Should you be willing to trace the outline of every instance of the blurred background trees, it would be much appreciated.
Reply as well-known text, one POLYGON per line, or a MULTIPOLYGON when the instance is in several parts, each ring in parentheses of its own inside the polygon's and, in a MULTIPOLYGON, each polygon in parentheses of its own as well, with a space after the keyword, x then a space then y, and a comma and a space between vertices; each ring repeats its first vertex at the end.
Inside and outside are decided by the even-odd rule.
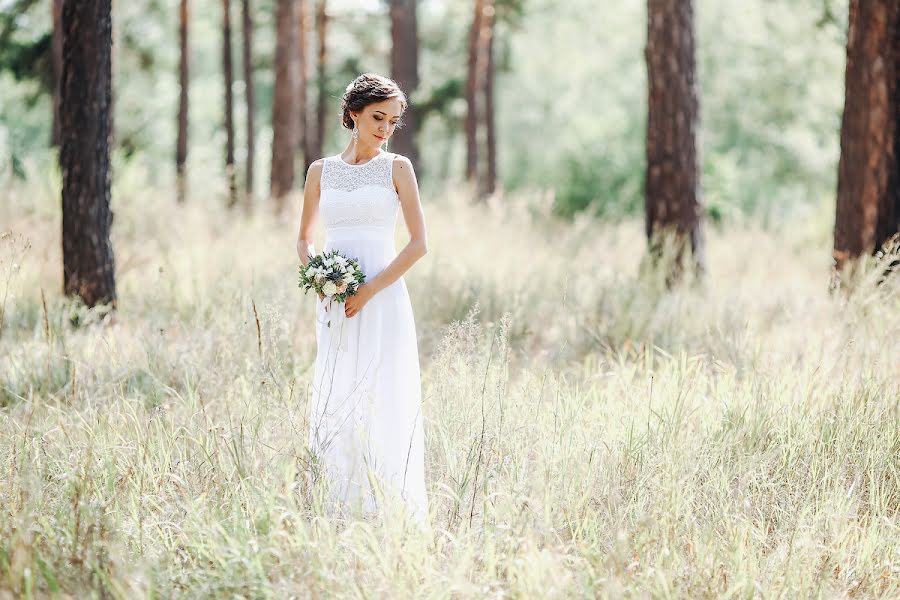
POLYGON ((842 125, 834 241, 834 257, 837 268, 841 268, 848 259, 876 251, 900 229, 900 5, 894 0, 851 0, 847 47, 846 96, 842 125))
MULTIPOLYGON (((389 0, 391 25, 391 63, 389 75, 398 82, 410 100, 414 100, 419 82, 418 63, 419 44, 418 39, 417 10, 418 0, 389 0)), ((403 116, 403 125, 396 130, 389 144, 391 150, 408 157, 414 164, 418 164, 419 160, 415 136, 417 129, 417 117, 418 109, 415 103, 411 102, 403 116)))
MULTIPOLYGON (((599 13, 591 0, 494 0, 495 24, 483 41, 491 40, 489 89, 496 127, 479 129, 485 189, 490 189, 488 156, 494 156, 497 183, 502 190, 551 189, 557 214, 568 215, 584 211, 609 219, 643 214, 647 83, 644 50, 646 39, 646 1, 618 0, 599 13), (487 152, 489 130, 496 150, 487 152)), ((696 0, 695 7, 697 79, 701 110, 698 133, 705 206, 714 217, 757 213, 773 224, 791 214, 820 209, 835 197, 845 54, 847 0, 831 0, 829 19, 823 20, 823 1, 780 2, 696 0)), ((116 128, 113 156, 148 168, 151 185, 175 186, 176 166, 169 158, 178 138, 180 0, 137 0, 114 5, 114 65, 116 128)), ((337 151, 344 137, 337 114, 344 85, 366 69, 402 77, 392 64, 393 45, 412 44, 391 26, 413 16, 389 0, 302 0, 294 29, 303 40, 300 78, 305 79, 305 118, 298 118, 296 176, 312 158, 337 151)), ((470 75, 470 38, 476 1, 419 0, 415 17, 418 39, 418 84, 410 91, 417 110, 409 126, 390 143, 398 152, 406 134, 416 129, 423 184, 433 190, 465 180, 467 160, 466 83, 470 75)), ((52 135, 52 0, 1 0, 0 5, 0 167, 1 177, 24 177, 29 165, 52 164, 47 144, 52 135)), ((194 190, 228 195, 222 157, 226 142, 221 30, 223 3, 219 0, 190 0, 190 107, 188 180, 203 183, 194 190)), ((278 0, 258 0, 249 6, 255 38, 252 61, 255 77, 253 172, 257 190, 270 189, 275 99, 278 0)), ((247 123, 247 73, 235 73, 235 122, 247 123)), ((235 160, 239 176, 245 171, 250 150, 246 126, 235 131, 235 160)), ((244 50, 236 43, 235 60, 243 61, 244 50)))
POLYGON ((225 172, 228 188, 228 206, 233 207, 237 202, 237 192, 235 156, 234 102, 233 97, 234 79, 233 68, 230 0, 222 0, 222 68, 224 83, 225 108, 224 113, 224 127, 226 136, 225 165, 225 172))
POLYGON ((648 19, 646 55, 648 79, 648 118, 647 125, 645 190, 646 232, 652 254, 659 256, 662 252, 663 241, 674 241, 674 254, 670 279, 676 278, 682 262, 689 257, 700 272, 704 267, 701 223, 702 209, 698 150, 697 146, 699 114, 696 79, 696 66, 693 0, 648 0, 648 19))
POLYGON ((246 114, 246 145, 247 151, 245 181, 244 183, 245 203, 248 208, 252 206, 253 196, 254 163, 255 145, 255 125, 254 120, 255 104, 253 58, 253 22, 251 0, 242 0, 242 60, 245 92, 246 114))
POLYGON ((110 209, 111 174, 110 170, 109 141, 112 129, 112 33, 111 0, 79 0, 79 4, 64 2, 59 23, 62 31, 62 62, 59 105, 60 165, 62 176, 62 217, 63 287, 65 294, 80 296, 88 306, 109 303, 114 306, 116 301, 115 266, 110 236, 113 215, 110 209))
MULTIPOLYGON (((401 82, 413 105, 389 148, 415 158, 426 197, 445 188, 470 183, 474 199, 531 190, 548 193, 554 213, 565 218, 583 213, 611 220, 644 216, 651 241, 655 230, 672 228, 689 243, 694 263, 702 267, 702 226, 753 217, 770 226, 818 215, 835 215, 835 261, 871 251, 897 231, 897 6, 886 0, 804 0, 797 2, 682 0, 620 0, 599 11, 591 0, 465 0, 242 0, 238 17, 229 0, 138 0, 113 6, 112 57, 115 135, 110 136, 113 163, 143 168, 147 185, 175 190, 177 197, 198 202, 237 205, 239 174, 247 207, 262 202, 282 213, 313 159, 341 150, 348 136, 339 121, 339 99, 347 83, 364 70, 389 74, 401 82), (231 44, 232 18, 241 22, 241 44, 231 44), (253 189, 269 189, 268 196, 254 199, 253 189)), ((44 173, 54 165, 61 63, 61 0, 0 0, 0 177, 7 181, 44 173)))
POLYGON ((271 181, 270 196, 276 200, 278 211, 282 208, 285 197, 293 189, 294 175, 294 160, 298 127, 297 122, 299 106, 299 67, 300 55, 298 41, 300 12, 297 0, 277 0, 274 99, 272 110, 272 140, 271 181))
MULTIPOLYGON (((187 194, 185 168, 188 150, 189 88, 189 68, 190 60, 189 31, 189 0, 180 0, 179 21, 179 37, 180 49, 179 72, 179 94, 178 129, 176 151, 176 176, 177 198, 179 202, 184 202, 187 194)), ((58 3, 63 0, 53 0, 58 3)))

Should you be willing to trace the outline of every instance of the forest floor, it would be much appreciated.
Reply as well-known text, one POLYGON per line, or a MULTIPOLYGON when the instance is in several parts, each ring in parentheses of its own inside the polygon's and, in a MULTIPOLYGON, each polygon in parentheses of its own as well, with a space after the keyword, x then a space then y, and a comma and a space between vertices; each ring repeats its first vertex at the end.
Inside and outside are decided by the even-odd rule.
POLYGON ((397 518, 340 520, 323 513, 321 485, 310 481, 306 428, 308 391, 314 354, 313 299, 297 289, 296 213, 282 219, 227 211, 211 199, 178 206, 155 190, 116 192, 114 233, 119 307, 113 322, 61 298, 60 215, 51 189, 0 205, 0 523, 0 598, 65 594, 71 597, 475 598, 716 597, 900 598, 900 282, 879 284, 871 265, 858 276, 852 293, 829 294, 830 228, 813 218, 764 229, 753 221, 706 227, 706 279, 670 290, 640 268, 645 249, 641 222, 558 221, 548 216, 547 200, 535 195, 473 208, 464 197, 446 196, 425 205, 430 252, 406 274, 419 332, 430 514, 428 530, 405 526, 397 518))

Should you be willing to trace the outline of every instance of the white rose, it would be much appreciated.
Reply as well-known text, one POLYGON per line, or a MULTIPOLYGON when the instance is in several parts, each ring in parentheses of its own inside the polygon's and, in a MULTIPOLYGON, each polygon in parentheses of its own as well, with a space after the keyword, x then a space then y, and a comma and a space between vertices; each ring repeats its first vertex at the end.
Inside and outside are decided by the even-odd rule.
POLYGON ((337 291, 337 287, 334 282, 328 281, 324 284, 322 292, 326 296, 333 296, 337 291))
POLYGON ((334 261, 332 258, 328 258, 324 260, 324 264, 326 267, 330 267, 334 265, 334 261))
POLYGON ((342 280, 347 283, 354 281, 354 277, 351 273, 347 273, 343 276, 342 280))
POLYGON ((336 286, 337 293, 341 294, 345 292, 347 289, 347 284, 346 282, 342 282, 336 286))

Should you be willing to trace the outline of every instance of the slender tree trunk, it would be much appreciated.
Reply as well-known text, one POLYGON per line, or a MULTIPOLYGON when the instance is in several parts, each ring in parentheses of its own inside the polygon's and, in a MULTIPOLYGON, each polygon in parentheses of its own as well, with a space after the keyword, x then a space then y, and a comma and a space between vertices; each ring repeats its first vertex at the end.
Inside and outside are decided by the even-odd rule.
POLYGON ((245 202, 247 210, 252 209, 253 199, 254 166, 255 150, 255 137, 254 114, 255 110, 253 68, 253 23, 251 9, 251 0, 242 0, 243 34, 243 66, 245 85, 247 156, 246 163, 245 202))
POLYGON ((845 103, 842 124, 833 256, 836 269, 841 270, 851 260, 880 249, 881 245, 897 232, 900 215, 900 147, 897 142, 900 128, 900 6, 893 0, 851 0, 850 6, 845 83, 845 103))
POLYGON ((316 19, 318 46, 317 71, 317 91, 316 120, 314 136, 314 142, 311 149, 313 157, 321 157, 323 152, 325 135, 325 125, 328 105, 327 66, 327 37, 328 25, 327 0, 319 0, 316 19))
POLYGON ((496 15, 494 8, 494 0, 487 0, 490 6, 486 8, 485 28, 487 37, 486 50, 484 88, 485 108, 484 115, 486 134, 486 175, 484 185, 484 194, 489 195, 495 193, 497 182, 497 155, 496 130, 494 96, 495 62, 496 15))
POLYGON ((63 286, 65 295, 79 295, 88 306, 109 303, 115 308, 116 300, 114 256, 110 236, 113 214, 110 208, 110 171, 109 142, 112 123, 111 57, 112 51, 111 0, 80 0, 65 2, 62 13, 63 57, 60 122, 61 142, 60 163, 62 174, 62 214, 63 286))
POLYGON ((63 0, 53 0, 52 7, 52 22, 53 26, 52 41, 52 65, 53 89, 52 146, 60 146, 60 82, 62 74, 62 66, 63 58, 62 54, 63 38, 61 17, 62 19, 62 12, 63 0))
POLYGON ((309 138, 308 94, 308 41, 310 37, 309 27, 311 20, 309 13, 310 2, 304 0, 298 0, 298 79, 296 104, 297 108, 296 113, 297 124, 296 139, 297 147, 302 156, 303 171, 304 175, 313 161, 317 157, 312 157, 309 147, 310 142, 309 138))
MULTIPOLYGON (((884 244, 896 236, 900 235, 900 6, 895 3, 894 10, 892 45, 893 49, 893 67, 894 73, 891 80, 893 84, 892 110, 893 120, 893 158, 888 189, 888 193, 884 195, 879 214, 879 224, 876 230, 876 248, 880 248, 884 244)), ((896 259, 892 264, 894 269, 900 269, 900 265, 896 259)))
POLYGON ((478 91, 481 87, 479 80, 479 56, 480 40, 483 28, 482 24, 484 5, 484 0, 474 0, 473 18, 470 30, 468 65, 468 71, 465 96, 467 109, 465 122, 466 144, 466 167, 465 174, 466 180, 473 183, 477 182, 478 176, 478 91))
POLYGON ((418 165, 418 152, 416 143, 417 123, 416 109, 411 100, 419 83, 418 64, 417 0, 390 0, 391 32, 392 37, 391 64, 392 77, 400 86, 410 100, 409 105, 403 117, 404 125, 395 131, 392 140, 392 150, 407 157, 418 165))
POLYGON ((234 151, 235 143, 233 111, 233 69, 231 39, 231 31, 230 0, 223 0, 223 66, 225 90, 225 117, 226 139, 226 174, 229 190, 228 206, 233 208, 238 202, 234 151))
POLYGON ((296 41, 297 26, 296 0, 278 0, 276 21, 275 84, 273 106, 273 138, 271 184, 270 191, 275 203, 275 210, 278 214, 283 210, 285 197, 293 188, 296 123, 297 62, 296 41))
POLYGON ((189 87, 189 0, 180 0, 180 55, 179 82, 180 86, 176 159, 176 176, 177 198, 178 202, 183 203, 186 199, 186 164, 188 149, 189 87))
POLYGON ((699 112, 695 76, 695 50, 692 0, 648 0, 648 30, 646 52, 649 91, 648 98, 646 196, 646 230, 652 254, 658 258, 668 238, 675 243, 675 255, 668 278, 670 283, 679 278, 688 242, 693 262, 700 274, 704 268, 703 241, 701 225, 702 201, 699 180, 699 159, 696 141, 698 128, 699 112))

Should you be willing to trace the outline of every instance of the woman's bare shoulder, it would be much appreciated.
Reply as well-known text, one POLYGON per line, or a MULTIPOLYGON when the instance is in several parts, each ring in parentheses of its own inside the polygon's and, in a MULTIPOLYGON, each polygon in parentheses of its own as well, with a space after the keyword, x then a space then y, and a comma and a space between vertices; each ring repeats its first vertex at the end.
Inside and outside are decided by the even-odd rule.
POLYGON ((408 157, 399 154, 395 154, 393 160, 392 168, 395 183, 405 180, 415 180, 415 172, 412 163, 408 157))
POLYGON ((395 168, 399 166, 406 168, 412 169, 412 164, 409 158, 403 155, 394 153, 393 158, 393 165, 395 168))
POLYGON ((308 167, 305 179, 308 182, 318 182, 320 181, 325 159, 323 157, 312 162, 308 167))

